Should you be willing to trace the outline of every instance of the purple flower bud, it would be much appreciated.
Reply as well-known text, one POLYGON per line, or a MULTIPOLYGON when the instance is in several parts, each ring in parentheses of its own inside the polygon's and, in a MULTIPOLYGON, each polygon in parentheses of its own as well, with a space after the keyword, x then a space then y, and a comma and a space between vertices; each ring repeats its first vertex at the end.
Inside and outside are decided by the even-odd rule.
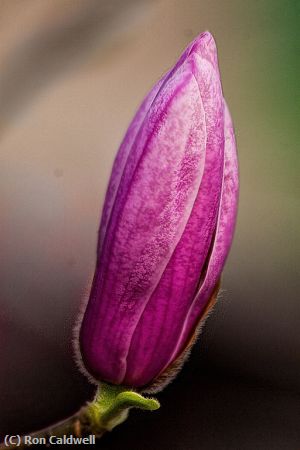
POLYGON ((83 362, 89 373, 96 379, 140 388, 149 385, 176 361, 183 352, 195 331, 217 285, 231 244, 236 216, 238 191, 238 169, 233 125, 222 93, 215 43, 211 35, 207 31, 195 39, 184 52, 177 63, 153 88, 144 100, 126 134, 115 160, 105 201, 100 229, 97 263, 90 296, 80 329, 80 346, 83 362))

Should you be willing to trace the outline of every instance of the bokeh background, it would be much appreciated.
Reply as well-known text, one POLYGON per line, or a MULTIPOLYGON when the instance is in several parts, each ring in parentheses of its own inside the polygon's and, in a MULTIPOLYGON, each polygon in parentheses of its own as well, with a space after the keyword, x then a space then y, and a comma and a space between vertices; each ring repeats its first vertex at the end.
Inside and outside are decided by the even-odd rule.
POLYGON ((247 2, 240 0, 152 0, 0 0, 0 203, 1 207, 0 262, 0 434, 33 431, 68 416, 93 395, 93 388, 78 371, 72 357, 71 336, 79 305, 93 270, 99 217, 112 163, 122 136, 141 99, 156 80, 173 64, 188 42, 200 32, 209 29, 217 41, 224 93, 234 118, 239 153, 241 185, 239 214, 234 244, 224 273, 222 297, 180 376, 159 397, 163 407, 153 414, 132 412, 130 420, 101 441, 101 448, 137 450, 252 449, 300 449, 300 330, 299 275, 299 149, 300 1, 258 0, 247 2))

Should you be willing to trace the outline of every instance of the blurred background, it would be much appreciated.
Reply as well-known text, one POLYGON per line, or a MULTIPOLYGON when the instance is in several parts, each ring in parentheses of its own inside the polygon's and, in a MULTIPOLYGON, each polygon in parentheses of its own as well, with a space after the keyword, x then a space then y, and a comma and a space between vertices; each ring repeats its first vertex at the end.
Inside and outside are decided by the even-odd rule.
POLYGON ((300 108, 299 79, 300 1, 258 0, 247 2, 239 0, 138 0, 0 0, 0 203, 1 207, 0 260, 0 435, 32 431, 64 418, 75 411, 93 395, 93 388, 78 371, 72 357, 71 336, 79 305, 94 267, 98 224, 105 191, 114 157, 127 126, 144 95, 159 77, 174 63, 189 41, 207 28, 216 38, 224 92, 234 120, 239 153, 241 186, 239 214, 234 244, 224 273, 222 296, 181 374, 159 397, 163 407, 153 414, 132 412, 130 420, 100 441, 103 449, 153 450, 238 449, 300 449, 300 330, 299 275, 299 120, 300 108))

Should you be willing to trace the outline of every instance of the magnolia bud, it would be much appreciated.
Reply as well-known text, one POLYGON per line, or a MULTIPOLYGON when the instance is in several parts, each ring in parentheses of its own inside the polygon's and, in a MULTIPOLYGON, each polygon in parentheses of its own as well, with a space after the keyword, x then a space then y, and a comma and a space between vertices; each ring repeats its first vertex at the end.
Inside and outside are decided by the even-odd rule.
POLYGON ((125 136, 115 160, 106 196, 100 229, 96 268, 89 299, 80 329, 80 346, 83 362, 87 370, 95 379, 142 389, 152 384, 173 365, 188 345, 216 289, 231 244, 236 217, 238 190, 238 174, 236 148, 232 122, 223 96, 218 67, 216 47, 212 36, 207 32, 197 37, 185 51, 175 66, 153 87, 136 114, 125 136))

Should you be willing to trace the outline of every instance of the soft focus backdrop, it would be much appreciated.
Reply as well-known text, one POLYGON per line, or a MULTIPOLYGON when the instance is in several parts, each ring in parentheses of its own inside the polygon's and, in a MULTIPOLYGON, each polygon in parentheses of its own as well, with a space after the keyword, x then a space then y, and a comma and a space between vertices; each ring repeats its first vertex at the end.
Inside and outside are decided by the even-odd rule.
POLYGON ((207 28, 216 38, 224 92, 234 120, 239 153, 241 185, 239 215, 234 244, 224 273, 222 296, 187 364, 177 379, 160 397, 162 409, 152 414, 132 413, 131 419, 102 440, 102 448, 135 450, 254 449, 300 449, 300 417, 299 188, 299 79, 300 5, 298 1, 258 0, 247 2, 240 0, 170 0, 160 1, 110 0, 0 0, 0 250, 0 434, 28 431, 45 426, 73 413, 94 390, 78 372, 72 358, 71 334, 78 308, 94 266, 98 223, 112 163, 121 139, 136 108, 149 88, 176 60, 189 41, 207 28))

